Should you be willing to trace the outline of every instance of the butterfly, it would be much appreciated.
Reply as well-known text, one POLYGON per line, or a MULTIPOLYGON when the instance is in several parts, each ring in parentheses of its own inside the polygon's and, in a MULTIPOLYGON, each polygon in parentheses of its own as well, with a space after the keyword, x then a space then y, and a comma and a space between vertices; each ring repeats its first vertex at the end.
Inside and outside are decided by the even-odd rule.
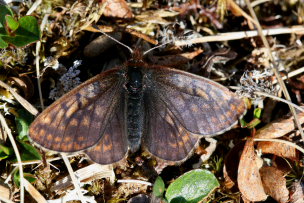
POLYGON ((101 164, 109 164, 117 162, 127 156, 128 152, 133 153, 141 149, 146 150, 160 159, 172 161, 180 161, 185 159, 194 149, 201 137, 211 137, 222 133, 228 130, 237 123, 239 118, 244 114, 246 108, 243 101, 225 87, 211 80, 186 72, 168 67, 147 64, 142 59, 142 55, 136 50, 132 59, 121 66, 104 72, 86 81, 56 101, 40 114, 32 123, 29 130, 30 139, 41 147, 58 152, 74 152, 83 151, 94 161, 101 164))

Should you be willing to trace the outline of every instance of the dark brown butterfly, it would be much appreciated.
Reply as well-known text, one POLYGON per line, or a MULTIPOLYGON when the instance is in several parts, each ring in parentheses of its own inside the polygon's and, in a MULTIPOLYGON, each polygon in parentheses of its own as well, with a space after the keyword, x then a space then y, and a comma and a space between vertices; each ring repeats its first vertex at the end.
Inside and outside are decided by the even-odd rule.
POLYGON ((165 160, 178 161, 185 159, 194 148, 200 137, 211 137, 228 130, 237 123, 239 117, 243 115, 245 108, 243 101, 223 86, 208 79, 191 74, 183 71, 161 66, 149 65, 142 61, 140 55, 136 52, 135 56, 123 66, 106 71, 90 79, 60 98, 39 115, 31 125, 29 133, 32 140, 44 148, 61 152, 75 152, 85 150, 86 154, 94 161, 101 164, 108 164, 116 162, 124 158, 129 150, 133 153, 142 147, 157 157, 165 160))

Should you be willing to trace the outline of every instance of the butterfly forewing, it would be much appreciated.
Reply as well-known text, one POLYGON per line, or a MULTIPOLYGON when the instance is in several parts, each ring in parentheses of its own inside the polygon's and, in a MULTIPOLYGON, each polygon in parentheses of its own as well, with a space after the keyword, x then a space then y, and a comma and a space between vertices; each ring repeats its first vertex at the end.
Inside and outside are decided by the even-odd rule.
MULTIPOLYGON (((29 130, 30 138, 39 145, 45 148, 56 151, 65 152, 73 152, 86 149, 96 144, 102 137, 110 120, 113 120, 117 111, 122 93, 122 87, 125 79, 120 74, 119 69, 114 69, 103 73, 87 81, 65 95, 55 102, 39 115, 31 125, 29 130)), ((118 140, 117 142, 122 142, 122 140, 118 140)))
POLYGON ((147 71, 150 76, 147 80, 147 86, 153 87, 157 96, 163 104, 160 106, 164 106, 170 110, 174 116, 184 128, 192 133, 206 136, 213 136, 228 130, 237 123, 238 118, 242 116, 245 110, 245 103, 233 93, 223 86, 208 79, 197 76, 192 74, 177 70, 158 66, 154 66, 149 68, 147 71))

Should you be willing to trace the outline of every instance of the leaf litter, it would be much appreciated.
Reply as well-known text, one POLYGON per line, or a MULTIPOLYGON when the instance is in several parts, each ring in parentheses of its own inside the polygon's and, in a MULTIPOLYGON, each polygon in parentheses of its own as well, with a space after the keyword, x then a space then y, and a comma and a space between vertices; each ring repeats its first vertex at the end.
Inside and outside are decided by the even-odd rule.
MULTIPOLYGON (((205 1, 170 1, 166 2, 110 0, 96 1, 91 0, 69 1, 60 0, 51 2, 43 1, 35 6, 32 14, 41 22, 46 18, 46 24, 41 36, 40 62, 42 95, 46 105, 52 104, 54 96, 48 97, 60 87, 65 73, 62 68, 56 69, 44 63, 50 56, 58 67, 72 67, 75 61, 84 60, 77 74, 82 82, 103 70, 122 63, 127 58, 119 45, 102 36, 107 42, 100 42, 96 45, 89 44, 100 35, 91 28, 92 23, 97 23, 114 34, 119 33, 118 40, 133 46, 141 39, 142 47, 148 49, 154 46, 150 42, 184 41, 188 46, 167 45, 156 51, 148 60, 192 72, 220 82, 226 86, 240 86, 239 92, 248 97, 248 111, 242 122, 252 123, 254 109, 262 108, 262 115, 258 124, 250 125, 250 129, 238 127, 217 137, 217 148, 209 154, 204 150, 200 153, 194 153, 187 161, 178 164, 160 161, 145 153, 132 155, 123 163, 114 165, 107 176, 98 175, 100 172, 93 172, 86 183, 81 185, 88 202, 124 202, 140 194, 146 195, 143 199, 151 198, 152 187, 145 185, 113 182, 113 173, 117 179, 127 179, 154 182, 159 175, 164 179, 166 187, 183 174, 191 170, 196 163, 200 163, 200 156, 211 157, 200 164, 200 168, 206 168, 215 174, 221 185, 207 201, 212 202, 226 201, 235 202, 275 201, 303 203, 303 154, 292 145, 270 141, 254 142, 254 139, 281 139, 303 147, 303 143, 300 139, 292 117, 285 118, 289 113, 288 105, 255 95, 255 91, 262 91, 282 97, 281 91, 273 73, 269 70, 271 66, 267 58, 267 53, 258 36, 220 42, 216 40, 203 43, 193 43, 197 38, 253 29, 254 23, 244 2, 231 0, 205 1), (236 53, 236 57, 226 61, 214 60, 217 52, 224 47, 236 53), (225 163, 212 162, 213 156, 223 157, 225 163), (241 76, 246 73, 246 82, 240 82, 241 76), (211 67, 205 68, 206 61, 211 61, 211 67), (190 29, 192 34, 187 34, 190 29), (101 51, 95 48, 100 47, 101 51)), ((41 110, 35 72, 35 44, 30 44, 19 49, 10 44, 9 48, 1 50, 0 59, 0 79, 13 89, 9 89, 1 84, 0 108, 14 134, 18 134, 14 118, 18 109, 23 108, 14 95, 18 94, 37 108, 41 110)), ((303 40, 297 31, 282 35, 266 36, 271 46, 271 52, 277 60, 281 60, 283 65, 278 67, 282 77, 286 78, 288 89, 294 103, 298 105, 303 105, 303 40), (297 70, 297 75, 285 77, 297 70)), ((60 181, 69 177, 64 164, 55 153, 42 153, 44 161, 25 162, 23 167, 26 172, 35 175, 36 181, 31 183, 46 200, 53 200, 77 196, 70 183, 53 190, 60 181)), ((255 5, 255 10, 264 29, 302 27, 304 7, 301 1, 272 1, 255 5)), ((14 156, 0 156, 0 163, 3 168, 0 173, 5 182, 3 197, 16 202, 20 197, 18 188, 12 181, 11 174, 14 156)), ((70 158, 74 172, 94 165, 81 154, 70 158)), ((16 16, 21 17, 33 6, 30 2, 16 4, 16 16)), ((207 148, 208 142, 201 140, 200 148, 207 148)), ((2 139, 1 144, 12 147, 7 139, 2 139)), ((298 119, 303 124, 303 113, 298 113, 298 119)), ((71 86, 77 85, 78 81, 71 80, 71 86)), ((30 200, 34 198, 28 193, 25 197, 30 200)), ((1 130, 0 136, 7 134, 1 130)))

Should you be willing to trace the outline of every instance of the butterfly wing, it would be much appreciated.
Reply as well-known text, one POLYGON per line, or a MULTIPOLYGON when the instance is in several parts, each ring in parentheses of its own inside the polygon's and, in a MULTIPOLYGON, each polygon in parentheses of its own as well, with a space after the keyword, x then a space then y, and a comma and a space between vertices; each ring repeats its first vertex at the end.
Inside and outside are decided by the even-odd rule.
POLYGON ((146 131, 144 135, 143 143, 143 147, 154 155, 164 160, 177 161, 183 160, 194 148, 199 139, 198 135, 194 135, 185 129, 181 124, 178 119, 174 116, 172 111, 166 105, 155 91, 151 90, 147 90, 145 97, 146 111, 146 131))
POLYGON ((237 123, 238 118, 242 116, 245 110, 245 104, 233 93, 221 85, 208 79, 204 78, 183 71, 157 66, 147 68, 145 84, 147 88, 146 101, 150 106, 146 107, 148 113, 146 117, 149 121, 146 136, 144 141, 145 145, 151 153, 161 158, 169 160, 176 160, 184 158, 193 148, 198 139, 195 135, 196 133, 205 137, 210 137, 221 133, 229 129, 237 123), (177 148, 172 146, 178 146, 177 148), (178 155, 173 155, 175 153, 178 155))
POLYGON ((124 99, 122 96, 120 105, 116 108, 114 113, 105 130, 103 136, 96 145, 86 150, 85 151, 88 156, 94 161, 101 164, 110 164, 118 161, 122 159, 126 154, 128 149, 128 145, 127 138, 125 130, 124 113, 124 99))
MULTIPOLYGON (((122 87, 124 83, 124 77, 121 76, 120 69, 113 69, 100 74, 85 82, 70 92, 65 95, 55 102, 38 116, 30 126, 29 134, 31 139, 36 143, 44 148, 61 152, 74 152, 83 150, 92 147, 89 152, 93 158, 98 159, 92 156, 93 149, 105 153, 102 156, 108 157, 104 161, 109 162, 123 158, 127 151, 127 144, 125 139, 117 139, 120 137, 126 137, 123 130, 119 131, 115 127, 124 129, 124 125, 122 124, 121 120, 117 119, 118 113, 121 109, 122 93, 122 87), (116 145, 124 147, 115 149, 119 157, 112 157, 116 145), (109 144, 108 139, 117 144, 109 144), (109 133, 114 132, 112 137, 109 133), (98 147, 101 146, 101 151, 98 147)), ((122 114, 120 119, 124 118, 122 114)))
POLYGON ((157 66, 149 69, 152 80, 148 81, 155 87, 152 89, 156 90, 163 103, 171 110, 173 114, 187 130, 195 134, 199 134, 205 136, 205 137, 217 135, 231 128, 245 112, 245 103, 225 87, 211 80, 188 73, 183 71, 157 66))

